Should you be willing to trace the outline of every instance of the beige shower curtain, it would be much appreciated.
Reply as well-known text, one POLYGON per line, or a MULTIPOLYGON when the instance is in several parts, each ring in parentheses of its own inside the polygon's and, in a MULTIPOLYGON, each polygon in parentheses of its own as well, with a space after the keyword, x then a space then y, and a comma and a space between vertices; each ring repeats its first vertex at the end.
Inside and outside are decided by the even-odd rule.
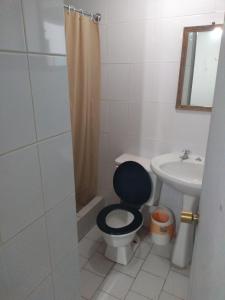
POLYGON ((68 68, 70 91, 72 129, 74 153, 75 169, 76 197, 77 207, 80 208, 87 204, 96 195, 97 191, 99 137, 100 99, 100 53, 99 30, 98 25, 89 18, 85 16, 81 16, 79 13, 66 11, 65 14, 66 39, 67 45, 68 68))

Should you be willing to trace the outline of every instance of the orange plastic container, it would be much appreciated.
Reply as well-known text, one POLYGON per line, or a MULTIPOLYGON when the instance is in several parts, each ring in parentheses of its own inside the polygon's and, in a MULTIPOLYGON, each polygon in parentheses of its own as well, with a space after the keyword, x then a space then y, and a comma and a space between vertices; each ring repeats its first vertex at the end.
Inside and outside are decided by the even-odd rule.
POLYGON ((150 230, 152 237, 153 242, 158 245, 162 246, 163 245, 167 245, 174 236, 175 231, 174 218, 172 212, 168 209, 164 207, 158 207, 153 211, 151 215, 150 226, 150 230))

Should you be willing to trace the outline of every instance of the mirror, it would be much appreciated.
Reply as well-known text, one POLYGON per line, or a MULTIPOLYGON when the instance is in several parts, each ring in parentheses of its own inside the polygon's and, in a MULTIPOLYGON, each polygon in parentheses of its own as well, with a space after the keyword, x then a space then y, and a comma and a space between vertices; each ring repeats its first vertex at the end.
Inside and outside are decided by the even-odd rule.
POLYGON ((185 27, 183 35, 183 43, 180 68, 179 80, 177 98, 176 108, 184 110, 207 111, 211 111, 213 103, 214 93, 216 78, 219 56, 221 40, 223 29, 223 25, 219 25, 211 24, 213 25, 190 27, 185 27))

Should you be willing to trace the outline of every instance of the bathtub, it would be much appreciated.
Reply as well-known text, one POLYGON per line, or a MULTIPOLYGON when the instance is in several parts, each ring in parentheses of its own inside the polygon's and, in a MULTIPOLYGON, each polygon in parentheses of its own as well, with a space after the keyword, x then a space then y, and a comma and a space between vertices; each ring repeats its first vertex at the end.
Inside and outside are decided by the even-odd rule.
POLYGON ((81 240, 93 227, 96 223, 96 219, 98 214, 103 207, 105 206, 105 202, 103 197, 101 196, 96 196, 84 207, 77 213, 77 221, 78 235, 78 239, 81 240))

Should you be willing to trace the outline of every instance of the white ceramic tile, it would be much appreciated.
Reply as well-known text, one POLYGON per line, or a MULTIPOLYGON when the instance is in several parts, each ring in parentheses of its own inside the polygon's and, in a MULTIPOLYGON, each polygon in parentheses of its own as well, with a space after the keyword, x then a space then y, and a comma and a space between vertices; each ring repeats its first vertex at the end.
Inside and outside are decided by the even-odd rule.
POLYGON ((105 66, 106 70, 104 71, 108 72, 106 82, 104 82, 106 91, 103 95, 104 100, 105 99, 114 100, 128 100, 129 98, 129 81, 130 65, 128 64, 109 64, 105 66))
POLYGON ((109 83, 108 76, 108 64, 104 63, 102 63, 101 66, 101 100, 105 100, 103 99, 107 98, 108 92, 107 90, 108 86, 108 81, 109 83))
POLYGON ((103 239, 102 233, 97 226, 94 226, 88 233, 85 237, 88 239, 89 239, 100 242, 104 240, 103 239))
POLYGON ((20 0, 2 0, 0 3, 0 49, 4 49, 15 50, 25 51, 26 47, 25 44, 25 40, 23 24, 22 10, 20 0))
POLYGON ((188 279, 187 277, 172 271, 171 271, 168 276, 165 284, 163 288, 164 290, 165 291, 180 298, 185 299, 186 299, 188 287, 188 279))
POLYGON ((176 0, 171 1, 170 6, 167 1, 163 0, 165 1, 161 1, 162 12, 162 16, 166 17, 173 16, 177 16, 197 14, 201 14, 206 13, 213 12, 214 8, 214 1, 212 0, 202 0, 196 1, 192 0, 190 1, 186 0, 182 1, 182 4, 180 1, 176 0))
POLYGON ((216 8, 217 10, 221 10, 224 11, 225 9, 225 1, 223 0, 216 0, 215 2, 216 8))
POLYGON ((108 164, 106 163, 111 163, 110 158, 110 141, 109 134, 107 133, 101 133, 100 135, 100 139, 99 152, 100 150, 99 159, 99 164, 104 164, 102 163, 108 164))
POLYGON ((31 81, 35 112, 37 127, 37 131, 38 139, 43 139, 66 131, 70 129, 69 97, 67 90, 68 86, 67 73, 67 65, 65 57, 53 56, 48 56, 30 55, 29 57, 31 77, 31 81))
POLYGON ((10 274, 9 274, 7 265, 6 265, 3 257, 1 247, 0 250, 0 279, 1 277, 0 284, 0 299, 8 300, 12 300, 11 293, 11 281, 10 274))
POLYGON ((102 243, 101 241, 98 247, 97 250, 98 253, 104 254, 106 249, 106 243, 103 241, 102 243))
POLYGON ((79 271, 79 265, 78 261, 77 252, 75 251, 69 255, 62 259, 61 261, 54 270, 53 275, 54 286, 55 292, 55 300, 59 300, 66 299, 66 300, 79 299, 80 276, 79 271))
POLYGON ((90 240, 90 239, 83 238, 79 243, 79 251, 80 255, 86 258, 90 258, 97 250, 100 244, 98 242, 90 240))
POLYGON ((137 292, 137 293, 154 300, 158 297, 162 288, 164 283, 164 279, 157 277, 145 272, 141 271, 138 275, 132 287, 132 291, 137 292))
POLYGON ((172 272, 173 271, 181 274, 188 277, 190 276, 190 269, 191 267, 190 266, 186 268, 183 269, 173 266, 171 268, 172 272))
POLYGON ((109 62, 122 63, 126 63, 130 61, 129 52, 130 51, 129 46, 129 35, 128 35, 130 27, 130 24, 126 23, 120 23, 116 24, 113 24, 108 26, 108 60, 109 62))
POLYGON ((0 138, 1 142, 0 147, 0 153, 8 152, 9 151, 34 142, 35 140, 35 133, 32 102, 28 73, 28 65, 26 56, 21 54, 12 54, 0 53, 0 82, 1 98, 0 121, 0 138))
POLYGON ((159 0, 158 1, 152 0, 154 1, 142 0, 137 1, 135 0, 129 0, 129 20, 140 20, 152 18, 156 18, 160 16, 161 6, 161 1, 159 0))
POLYGON ((52 300, 54 299, 53 294, 53 290, 52 279, 53 278, 49 277, 31 294, 27 299, 28 300, 52 300))
POLYGON ((141 242, 135 253, 135 256, 139 258, 144 259, 147 257, 151 250, 152 246, 145 242, 141 242))
POLYGON ((177 298, 177 297, 164 292, 163 291, 160 295, 159 300, 180 300, 180 298, 177 298))
POLYGON ((99 23, 100 42, 101 48, 101 61, 103 62, 107 62, 108 60, 108 41, 107 26, 102 24, 102 20, 100 25, 99 23))
POLYGON ((130 99, 135 101, 146 100, 155 100, 152 93, 154 86, 153 87, 154 71, 154 65, 156 64, 151 63, 147 63, 143 64, 135 64, 131 65, 130 78, 130 86, 128 87, 130 90, 130 99))
POLYGON ((104 292, 100 291, 101 292, 97 292, 95 296, 94 296, 92 300, 114 300, 118 299, 104 292))
POLYGON ((139 294, 135 293, 131 291, 127 294, 127 298, 126 296, 125 300, 149 300, 149 298, 147 298, 139 294))
POLYGON ((106 101, 101 101, 101 122, 100 120, 101 128, 101 132, 105 133, 109 132, 109 103, 106 101))
POLYGON ((170 268, 170 264, 169 260, 163 258, 152 254, 150 254, 146 260, 142 267, 143 270, 152 274, 155 275, 159 276, 163 278, 166 278, 169 272, 170 268))
POLYGON ((82 269, 88 261, 88 259, 81 256, 79 256, 79 261, 80 269, 82 269))
POLYGON ((43 214, 44 211, 39 163, 36 146, 31 146, 0 157, 0 188, 1 192, 0 211, 0 218, 1 238, 3 242, 13 236, 30 223, 43 214))
POLYGON ((101 286, 101 290, 102 290, 111 295, 119 299, 125 299, 125 297, 132 284, 133 280, 132 278, 126 275, 115 271, 111 271, 109 275, 107 276, 105 280, 101 286))
POLYGON ((66 198, 70 194, 74 193, 74 175, 73 162, 72 147, 71 134, 67 133, 51 139, 46 141, 39 144, 39 150, 43 182, 46 209, 52 208, 58 203, 66 198))
POLYGON ((170 258, 172 253, 173 248, 173 244, 171 243, 167 244, 169 245, 163 246, 153 245, 153 247, 151 253, 165 258, 170 258))
POLYGON ((199 136, 201 136, 201 144, 203 144, 206 146, 207 141, 208 137, 208 133, 210 122, 210 114, 205 114, 200 116, 198 115, 192 114, 190 115, 184 112, 178 113, 180 112, 176 112, 174 115, 173 130, 173 134, 172 139, 178 143, 183 143, 181 142, 188 144, 198 144, 199 142, 199 136), (182 124, 182 126, 179 125, 182 124))
POLYGON ((108 23, 112 23, 123 22, 127 20, 128 20, 129 12, 129 1, 127 0, 119 1, 121 0, 114 0, 112 1, 108 1, 108 23))
POLYGON ((136 277, 144 262, 145 261, 141 259, 136 257, 133 257, 131 261, 127 264, 129 265, 124 266, 120 264, 116 264, 113 269, 119 272, 124 273, 132 277, 136 277))
POLYGON ((139 139, 143 137, 144 138, 152 139, 156 140, 169 141, 173 135, 171 131, 173 127, 173 119, 172 119, 174 112, 174 106, 171 104, 152 102, 144 102, 140 105, 139 103, 129 103, 129 124, 128 128, 129 134, 134 135, 139 135, 139 139))
POLYGON ((47 236, 45 228, 44 219, 41 218, 23 231, 8 243, 3 246, 1 250, 1 254, 4 268, 7 269, 8 277, 8 285, 10 292, 11 299, 16 300, 21 300, 26 298, 32 290, 40 284, 50 271, 50 266, 48 252, 47 236))
POLYGON ((146 21, 140 21, 136 22, 133 22, 129 23, 129 30, 127 34, 129 38, 128 45, 128 53, 127 51, 128 60, 133 63, 137 63, 141 62, 152 61, 151 52, 152 54, 153 49, 152 45, 153 35, 155 38, 154 26, 153 28, 152 22, 146 21))
POLYGON ((155 101, 166 102, 170 102, 175 104, 175 102, 177 94, 177 90, 179 71, 179 63, 174 62, 176 63, 157 63, 151 64, 153 70, 152 75, 153 73, 152 80, 153 84, 152 85, 151 98, 155 101))
POLYGON ((113 266, 113 262, 107 259, 104 255, 99 253, 95 253, 89 260, 87 264, 85 265, 85 269, 90 271, 100 276, 101 276, 105 277, 113 266))
POLYGON ((75 204, 74 206, 75 196, 73 195, 67 198, 67 199, 60 203, 46 214, 49 241, 51 253, 52 264, 55 265, 64 257, 74 249, 77 241, 76 236, 75 204))
POLYGON ((82 270, 81 273, 81 297, 82 295, 85 299, 89 299, 88 300, 92 298, 103 280, 103 278, 86 270, 82 270))
POLYGON ((120 135, 126 135, 128 132, 128 118, 129 108, 127 103, 113 102, 111 102, 110 105, 110 114, 109 119, 110 129, 113 134, 117 136, 120 135))
POLYGON ((27 39, 28 49, 31 52, 54 53, 61 54, 65 54, 65 44, 64 21, 64 16, 63 1, 59 0, 46 1, 44 0, 22 0, 23 6, 27 39))
POLYGON ((180 58, 182 42, 183 25, 180 19, 174 18, 167 19, 160 19, 156 21, 152 21, 151 26, 154 33, 151 37, 150 42, 150 51, 146 55, 146 60, 156 61, 179 62, 180 58))

